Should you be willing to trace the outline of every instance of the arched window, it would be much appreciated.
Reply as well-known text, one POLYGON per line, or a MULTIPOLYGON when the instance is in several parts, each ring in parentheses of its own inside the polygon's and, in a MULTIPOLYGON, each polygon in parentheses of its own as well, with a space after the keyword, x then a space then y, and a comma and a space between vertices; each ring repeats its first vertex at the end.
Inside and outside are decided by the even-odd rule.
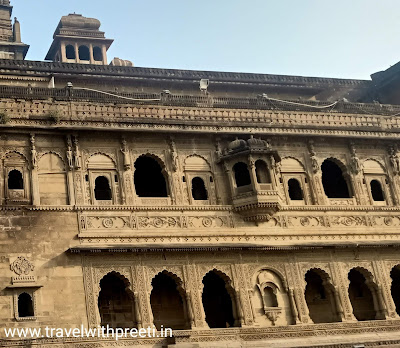
POLYGON ((381 184, 378 180, 371 180, 370 185, 371 194, 374 201, 384 201, 384 196, 381 184))
POLYGON ((166 181, 163 174, 162 169, 159 163, 154 159, 148 156, 141 156, 136 160, 135 165, 134 181, 136 193, 140 197, 167 197, 167 188, 166 181))
POLYGON ((271 180, 269 171, 267 166, 265 162, 261 160, 257 160, 255 163, 255 168, 257 180, 257 182, 261 184, 264 183, 271 183, 271 180))
POLYGON ((331 293, 327 291, 322 278, 321 275, 314 270, 309 270, 305 276, 306 283, 305 294, 306 302, 308 306, 310 316, 314 323, 322 323, 333 322, 337 321, 337 315, 335 307, 335 300, 331 293))
POLYGON ((169 327, 175 330, 183 329, 187 329, 189 325, 186 319, 187 317, 187 313, 185 313, 186 303, 184 304, 185 299, 183 299, 177 288, 176 282, 168 274, 160 273, 152 280, 153 288, 150 297, 150 302, 154 319, 154 324, 159 331, 162 326, 169 327))
POLYGON ((20 318, 27 317, 33 317, 34 315, 33 303, 31 295, 28 294, 24 292, 25 293, 21 293, 18 297, 18 315, 20 318))
POLYGON ((397 314, 399 314, 400 316, 400 268, 399 266, 395 266, 391 271, 390 275, 392 279, 391 288, 391 293, 393 300, 395 304, 397 314))
POLYGON ((228 292, 226 282, 217 274, 213 270, 203 277, 204 290, 203 288, 202 301, 206 317, 206 321, 210 328, 226 328, 235 326, 236 322, 236 307, 235 307, 231 296, 228 292))
POLYGON ((90 61, 90 52, 88 47, 83 45, 81 46, 80 46, 78 50, 79 54, 79 60, 84 61, 90 61))
POLYGON ((95 61, 102 61, 103 59, 102 51, 101 48, 96 46, 96 47, 93 48, 93 57, 95 61))
POLYGON ((274 291, 271 287, 268 286, 264 288, 264 302, 266 307, 278 307, 278 303, 276 295, 274 291))
POLYGON ((14 169, 15 170, 11 170, 8 174, 8 189, 13 190, 23 189, 24 188, 23 181, 22 173, 18 170, 14 169))
POLYGON ((101 322, 101 326, 106 326, 108 325, 113 328, 129 328, 136 327, 137 325, 134 313, 134 303, 131 291, 127 289, 127 286, 121 278, 112 272, 103 277, 100 283, 100 291, 98 299, 98 304, 101 322))
POLYGON ((375 309, 373 295, 370 289, 366 283, 366 278, 361 272, 356 269, 352 269, 348 275, 348 279, 350 280, 349 289, 348 289, 350 301, 352 305, 353 309, 353 313, 357 320, 361 321, 368 320, 372 320, 376 319, 377 314, 375 309))
POLYGON ((242 162, 237 162, 233 167, 233 169, 235 177, 236 186, 239 187, 246 186, 251 184, 251 180, 250 175, 248 168, 246 164, 242 162))
POLYGON ((296 179, 292 178, 288 180, 288 188, 289 198, 292 200, 303 200, 303 194, 299 181, 296 179))
POLYGON ((349 189, 346 181, 343 175, 342 170, 334 161, 328 159, 323 162, 321 167, 322 173, 322 182, 326 196, 329 198, 350 198, 349 189))
POLYGON ((194 200, 207 200, 208 198, 207 191, 205 187, 204 181, 200 177, 196 177, 192 179, 192 196, 194 200))
POLYGON ((100 176, 96 178, 95 183, 95 190, 94 188, 95 195, 95 199, 98 200, 111 200, 112 198, 111 190, 108 179, 104 176, 100 176))
POLYGON ((68 59, 76 59, 75 50, 74 46, 72 45, 68 45, 65 47, 66 57, 68 59))

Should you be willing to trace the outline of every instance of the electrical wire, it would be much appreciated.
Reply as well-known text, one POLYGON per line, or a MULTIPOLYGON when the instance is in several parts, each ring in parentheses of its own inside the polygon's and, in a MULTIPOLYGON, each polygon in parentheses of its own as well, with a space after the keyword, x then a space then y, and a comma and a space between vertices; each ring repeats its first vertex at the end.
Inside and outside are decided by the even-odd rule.
POLYGON ((132 98, 123 96, 116 94, 111 93, 93 89, 89 88, 79 87, 72 87, 73 89, 84 90, 95 92, 103 94, 108 95, 119 98, 134 101, 161 101, 161 98, 151 99, 144 99, 132 98))

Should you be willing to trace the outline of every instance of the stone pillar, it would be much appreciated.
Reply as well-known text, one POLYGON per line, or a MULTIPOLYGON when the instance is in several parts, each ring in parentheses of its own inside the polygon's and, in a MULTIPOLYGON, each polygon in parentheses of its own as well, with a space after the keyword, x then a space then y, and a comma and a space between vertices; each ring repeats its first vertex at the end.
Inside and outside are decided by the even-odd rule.
POLYGON ((79 50, 78 43, 75 42, 74 46, 75 50, 76 63, 77 61, 79 64, 80 60, 79 55, 79 50))
POLYGON ((133 298, 135 310, 135 315, 137 323, 138 329, 142 328, 142 319, 140 307, 140 300, 138 292, 134 292, 133 295, 134 295, 133 298))
POLYGON ((37 165, 38 165, 37 153, 35 143, 35 134, 32 133, 30 136, 31 150, 31 185, 32 201, 32 205, 36 206, 40 205, 39 184, 37 165))
POLYGON ((188 312, 188 316, 190 323, 190 328, 193 328, 195 325, 194 314, 192 302, 191 298, 191 294, 188 290, 188 292, 186 292, 186 303, 188 312))
MULTIPOLYGON (((257 192, 259 189, 259 185, 257 181, 257 177, 255 165, 255 162, 251 155, 249 155, 248 159, 248 163, 250 170, 250 175, 253 192, 257 192)), ((268 174, 271 176, 271 173, 268 174)), ((271 172, 270 170, 269 172, 271 172)))
POLYGON ((290 307, 294 324, 301 324, 301 321, 299 317, 299 313, 295 298, 294 294, 294 290, 290 288, 288 288, 287 291, 288 294, 290 307))
POLYGON ((233 179, 233 174, 231 169, 230 164, 229 164, 225 162, 224 164, 224 168, 226 175, 228 179, 230 189, 231 193, 231 198, 233 198, 236 194, 236 189, 235 191, 236 186, 233 179))
POLYGON ((90 42, 89 48, 90 58, 90 62, 91 64, 95 64, 93 52, 93 46, 90 42))
POLYGON ((296 307, 301 309, 302 308, 303 310, 298 311, 300 320, 303 324, 309 323, 313 323, 309 315, 308 305, 307 305, 305 297, 304 290, 300 288, 294 288, 294 297, 296 305, 296 307))
POLYGON ((66 54, 66 46, 65 42, 61 42, 60 49, 61 56, 61 60, 62 62, 66 62, 67 59, 66 54))
POLYGON ((339 317, 340 321, 345 321, 345 317, 344 313, 343 308, 340 297, 337 287, 334 287, 333 293, 336 306, 336 310, 338 314, 338 319, 339 317))
POLYGON ((107 65, 107 50, 105 45, 102 45, 103 64, 106 65, 107 65))

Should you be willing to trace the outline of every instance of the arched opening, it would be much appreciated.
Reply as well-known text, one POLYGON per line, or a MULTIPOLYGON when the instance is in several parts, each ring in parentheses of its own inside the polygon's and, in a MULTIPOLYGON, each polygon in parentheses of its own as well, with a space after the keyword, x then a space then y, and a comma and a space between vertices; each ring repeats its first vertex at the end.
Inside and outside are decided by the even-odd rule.
POLYGON ((323 162, 321 167, 322 173, 322 182, 326 196, 329 198, 350 198, 349 189, 346 181, 343 175, 342 169, 333 161, 328 159, 323 162))
POLYGON ((203 281, 204 287, 203 289, 202 300, 206 318, 206 321, 210 328, 225 328, 239 326, 237 322, 236 308, 228 289, 232 292, 233 290, 216 272, 212 271, 204 275, 203 281))
POLYGON ((103 60, 103 56, 101 48, 97 46, 96 45, 93 49, 93 57, 95 61, 101 61, 103 60))
POLYGON ((378 180, 371 180, 370 185, 371 194, 374 201, 384 201, 384 195, 381 184, 378 180))
POLYGON ((235 177, 236 187, 240 187, 250 185, 251 183, 250 173, 246 164, 242 162, 237 162, 233 167, 233 169, 235 177))
POLYGON ((255 168, 257 180, 257 182, 261 184, 264 183, 271 183, 271 180, 269 171, 267 165, 264 161, 260 160, 257 160, 255 163, 255 168))
POLYGON ((349 296, 353 309, 353 313, 358 321, 372 320, 376 319, 377 314, 374 305, 374 300, 373 295, 370 289, 366 283, 366 278, 361 272, 356 269, 352 269, 347 276, 350 281, 349 288, 349 296))
POLYGON ((264 295, 264 303, 266 307, 278 307, 278 304, 277 297, 274 291, 275 290, 268 286, 264 288, 264 292, 263 297, 264 295))
POLYGON ((200 177, 196 177, 192 179, 192 196, 194 200, 207 200, 208 198, 207 190, 206 190, 204 182, 200 177))
POLYGON ((150 297, 150 301, 154 320, 154 324, 159 331, 161 326, 170 328, 174 330, 187 329, 188 325, 186 313, 186 304, 182 295, 178 290, 178 286, 176 282, 172 277, 165 273, 160 273, 152 279, 152 284, 153 288, 150 297))
POLYGON ((289 198, 292 200, 303 200, 303 194, 299 181, 296 179, 292 178, 288 180, 288 190, 289 198))
POLYGON ((34 315, 33 303, 31 295, 28 294, 24 292, 25 293, 21 293, 18 297, 18 315, 20 318, 27 317, 33 317, 34 315))
POLYGON ((108 325, 113 328, 132 328, 137 326, 135 316, 133 296, 132 292, 127 287, 127 282, 122 279, 115 272, 111 272, 102 278, 100 282, 100 291, 98 301, 98 305, 101 321, 101 326, 106 326, 108 325))
POLYGON ((390 275, 391 275, 392 280, 391 289, 391 294, 396 307, 396 311, 400 316, 400 270, 399 266, 395 266, 391 271, 390 275))
POLYGON ((327 288, 321 275, 314 270, 310 270, 305 274, 305 279, 307 284, 305 290, 305 297, 309 310, 309 314, 314 323, 326 323, 333 322, 337 321, 336 316, 337 318, 334 299, 330 290, 327 288))
POLYGON ((136 160, 135 165, 135 170, 134 179, 136 194, 140 197, 167 197, 167 187, 165 178, 163 174, 162 169, 159 163, 154 159, 148 156, 141 156, 136 160))
POLYGON ((72 45, 67 45, 65 48, 66 57, 67 59, 71 59, 75 60, 76 59, 75 50, 74 46, 72 45))
POLYGON ((78 51, 79 55, 79 59, 82 61, 90 61, 90 52, 88 47, 83 45, 79 47, 78 51))
POLYGON ((95 187, 94 191, 96 200, 111 200, 112 198, 111 190, 110 186, 109 181, 106 177, 102 176, 100 176, 95 179, 95 187))
POLYGON ((11 170, 8 174, 8 189, 13 190, 22 190, 24 187, 23 182, 23 178, 22 174, 19 170, 13 169, 15 170, 11 170))

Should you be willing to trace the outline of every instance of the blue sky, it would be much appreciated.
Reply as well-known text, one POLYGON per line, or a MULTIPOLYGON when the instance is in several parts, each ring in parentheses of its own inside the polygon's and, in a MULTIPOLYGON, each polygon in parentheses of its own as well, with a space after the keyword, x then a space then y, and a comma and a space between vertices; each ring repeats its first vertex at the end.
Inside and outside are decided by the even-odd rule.
POLYGON ((32 45, 26 59, 43 60, 51 43, 53 33, 62 15, 75 12, 85 16, 98 18, 102 23, 101 29, 106 32, 107 37, 115 40, 109 51, 108 58, 118 57, 131 60, 137 66, 202 70, 211 70, 330 77, 369 79, 370 74, 387 68, 400 60, 400 0, 200 0, 55 0, 11 0, 14 9, 13 14, 21 21, 23 42, 32 45))

